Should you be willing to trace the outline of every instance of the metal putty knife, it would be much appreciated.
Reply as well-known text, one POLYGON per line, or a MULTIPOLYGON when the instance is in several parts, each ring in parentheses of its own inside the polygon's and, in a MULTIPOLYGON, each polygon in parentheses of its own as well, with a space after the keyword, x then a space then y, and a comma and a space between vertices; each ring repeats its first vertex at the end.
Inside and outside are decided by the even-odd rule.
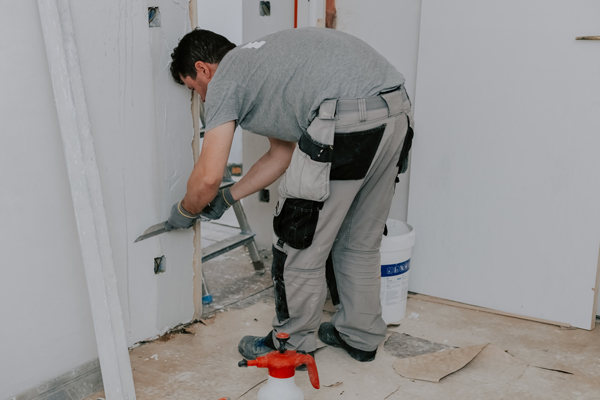
POLYGON ((152 226, 147 229, 136 239, 134 243, 137 242, 141 241, 146 239, 163 233, 168 231, 165 228, 165 226, 167 221, 165 221, 158 224, 152 226))

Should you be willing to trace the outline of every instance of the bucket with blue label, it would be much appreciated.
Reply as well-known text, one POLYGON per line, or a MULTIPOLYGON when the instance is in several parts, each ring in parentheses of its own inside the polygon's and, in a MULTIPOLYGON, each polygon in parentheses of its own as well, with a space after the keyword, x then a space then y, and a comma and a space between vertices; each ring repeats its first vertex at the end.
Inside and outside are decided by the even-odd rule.
POLYGON ((387 221, 387 235, 383 236, 381 247, 381 291, 380 295, 382 310, 382 318, 386 324, 395 324, 405 317, 406 310, 411 252, 415 242, 415 234, 413 228, 409 225, 401 221, 389 219, 387 221))

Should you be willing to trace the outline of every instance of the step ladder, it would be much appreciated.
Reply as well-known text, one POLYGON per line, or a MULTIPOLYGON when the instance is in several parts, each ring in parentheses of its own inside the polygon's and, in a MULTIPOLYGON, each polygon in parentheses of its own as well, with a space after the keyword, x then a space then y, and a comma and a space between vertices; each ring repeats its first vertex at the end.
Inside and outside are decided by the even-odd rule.
MULTIPOLYGON (((240 227, 241 232, 238 234, 210 245, 202 249, 202 263, 203 263, 237 248, 245 245, 248 249, 251 260, 256 273, 261 275, 265 273, 265 268, 260 256, 254 239, 255 235, 251 230, 243 208, 241 202, 237 201, 232 207, 240 227)), ((202 270, 202 304, 211 304, 213 300, 205 280, 204 270, 202 270)), ((226 168, 220 189, 232 186, 235 182, 231 177, 230 171, 226 168)))

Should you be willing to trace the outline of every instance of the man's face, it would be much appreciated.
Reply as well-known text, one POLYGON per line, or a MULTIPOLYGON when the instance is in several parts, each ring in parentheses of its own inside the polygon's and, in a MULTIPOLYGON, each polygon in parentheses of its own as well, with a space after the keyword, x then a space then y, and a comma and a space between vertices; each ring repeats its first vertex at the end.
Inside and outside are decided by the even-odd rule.
POLYGON ((208 82, 204 83, 201 78, 199 73, 196 78, 197 79, 193 79, 189 76, 181 78, 185 85, 191 90, 195 90, 204 102, 206 96, 207 86, 208 82))

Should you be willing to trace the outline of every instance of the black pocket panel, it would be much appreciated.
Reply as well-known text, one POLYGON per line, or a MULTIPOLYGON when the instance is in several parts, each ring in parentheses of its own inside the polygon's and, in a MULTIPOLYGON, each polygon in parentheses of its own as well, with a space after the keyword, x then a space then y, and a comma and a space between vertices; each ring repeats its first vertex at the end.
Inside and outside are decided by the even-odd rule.
POLYGON ((399 170, 399 174, 405 173, 408 168, 408 163, 409 153, 411 149, 414 135, 413 127, 410 127, 410 118, 408 121, 408 126, 407 133, 405 137, 398 164, 399 170))
POLYGON ((326 279, 327 285, 329 290, 333 305, 336 306, 340 303, 339 294, 337 286, 337 282, 335 276, 334 266, 333 263, 332 254, 331 251, 326 262, 326 279))
POLYGON ((324 162, 331 162, 332 158, 332 146, 322 144, 315 141, 305 132, 301 137, 298 145, 301 151, 308 155, 313 161, 324 162))
POLYGON ((334 139, 334 147, 330 179, 333 180, 356 180, 363 179, 367 173, 379 146, 386 127, 386 124, 380 126, 366 131, 346 133, 336 133, 334 139))
POLYGON ((274 289, 276 312, 279 322, 282 322, 290 318, 289 315, 284 277, 284 268, 287 257, 287 254, 279 250, 274 246, 272 247, 273 257, 273 262, 271 271, 272 273, 272 279, 274 283, 274 289))
POLYGON ((314 201, 299 199, 286 199, 282 209, 279 214, 274 219, 273 225, 275 234, 292 248, 299 249, 306 249, 312 244, 318 220, 319 211, 322 207, 323 203, 314 201))

